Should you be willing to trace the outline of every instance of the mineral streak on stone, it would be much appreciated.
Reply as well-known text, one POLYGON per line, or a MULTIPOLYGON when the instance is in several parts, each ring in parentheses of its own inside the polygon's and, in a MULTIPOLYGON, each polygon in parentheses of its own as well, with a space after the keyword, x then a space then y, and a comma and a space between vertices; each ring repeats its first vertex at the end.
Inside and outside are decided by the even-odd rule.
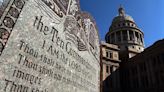
POLYGON ((0 28, 0 88, 0 92, 99 92, 99 76, 100 72, 99 47, 99 42, 98 31, 94 20, 88 13, 80 11, 79 0, 7 0, 7 5, 4 9, 2 13, 0 28))

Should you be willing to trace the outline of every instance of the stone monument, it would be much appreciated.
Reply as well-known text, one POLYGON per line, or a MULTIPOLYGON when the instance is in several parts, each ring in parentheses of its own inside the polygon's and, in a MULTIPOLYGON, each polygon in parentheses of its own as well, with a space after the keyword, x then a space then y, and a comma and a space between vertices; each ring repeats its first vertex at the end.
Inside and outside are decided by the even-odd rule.
POLYGON ((1 0, 0 15, 0 79, 0 92, 99 92, 99 86, 100 82, 99 77, 100 73, 99 54, 100 54, 99 47, 99 40, 98 33, 95 22, 91 16, 87 13, 80 10, 79 1, 77 0, 1 0))

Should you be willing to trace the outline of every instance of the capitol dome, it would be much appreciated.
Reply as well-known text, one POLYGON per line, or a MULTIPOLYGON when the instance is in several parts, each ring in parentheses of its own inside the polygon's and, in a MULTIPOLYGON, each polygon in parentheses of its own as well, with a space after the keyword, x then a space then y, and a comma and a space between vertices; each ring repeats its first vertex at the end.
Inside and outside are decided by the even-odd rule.
POLYGON ((123 8, 124 7, 120 7, 118 10, 118 16, 114 17, 111 25, 108 32, 107 33, 105 38, 107 43, 118 45, 119 47, 126 48, 132 48, 132 49, 134 48, 139 51, 143 51, 144 47, 144 35, 143 33, 139 28, 132 17, 126 14, 123 8))

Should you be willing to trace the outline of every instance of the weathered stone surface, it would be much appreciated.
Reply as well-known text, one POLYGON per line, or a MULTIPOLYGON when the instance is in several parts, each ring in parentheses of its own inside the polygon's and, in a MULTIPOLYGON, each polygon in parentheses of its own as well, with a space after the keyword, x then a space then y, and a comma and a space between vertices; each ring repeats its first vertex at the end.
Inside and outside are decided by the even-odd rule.
POLYGON ((0 92, 99 92, 99 75, 100 71, 99 60, 99 41, 97 29, 95 24, 93 20, 89 14, 80 11, 79 5, 79 1, 73 0, 26 0, 28 1, 20 0, 10 0, 9 5, 5 10, 6 14, 3 14, 4 18, 1 18, 0 35, 0 50, 1 54, 0 59, 0 92))

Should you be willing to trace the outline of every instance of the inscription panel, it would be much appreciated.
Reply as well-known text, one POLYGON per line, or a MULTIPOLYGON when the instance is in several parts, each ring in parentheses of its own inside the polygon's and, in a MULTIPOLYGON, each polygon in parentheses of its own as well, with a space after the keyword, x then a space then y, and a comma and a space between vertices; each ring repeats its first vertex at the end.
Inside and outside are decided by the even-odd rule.
POLYGON ((80 11, 79 5, 79 1, 75 0, 14 0, 10 1, 9 11, 7 11, 4 19, 0 27, 0 31, 5 30, 3 37, 7 39, 1 39, 0 42, 4 42, 1 47, 0 60, 0 92, 99 92, 99 77, 100 73, 99 58, 99 39, 97 29, 94 21, 89 14, 80 11))

